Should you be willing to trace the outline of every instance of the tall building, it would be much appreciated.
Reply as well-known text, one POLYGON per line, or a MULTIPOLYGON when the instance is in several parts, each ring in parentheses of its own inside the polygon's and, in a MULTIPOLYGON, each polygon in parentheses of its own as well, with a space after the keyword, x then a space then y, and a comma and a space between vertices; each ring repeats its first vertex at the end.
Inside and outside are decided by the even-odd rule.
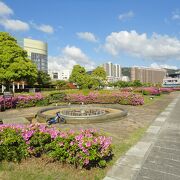
POLYGON ((147 68, 141 67, 132 67, 131 70, 131 79, 132 81, 136 80, 140 80, 143 83, 151 83, 155 84, 160 83, 162 84, 163 83, 163 79, 166 75, 166 70, 164 69, 147 68))
POLYGON ((29 39, 30 38, 25 38, 21 41, 18 41, 21 46, 27 51, 28 57, 30 59, 37 65, 38 70, 45 71, 43 72, 48 72, 48 48, 47 43, 37 40, 29 39))
POLYGON ((106 71, 107 77, 107 81, 110 82, 114 82, 120 80, 121 80, 121 66, 117 64, 113 64, 110 62, 106 63, 102 65, 103 66, 105 71, 106 71))

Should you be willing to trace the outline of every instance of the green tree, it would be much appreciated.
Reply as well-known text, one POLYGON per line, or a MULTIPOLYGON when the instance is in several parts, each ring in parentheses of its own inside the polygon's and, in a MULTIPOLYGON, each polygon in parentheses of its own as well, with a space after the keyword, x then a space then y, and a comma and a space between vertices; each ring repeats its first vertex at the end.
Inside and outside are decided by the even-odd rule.
POLYGON ((93 76, 102 80, 105 80, 106 78, 106 73, 103 67, 98 66, 97 68, 93 70, 92 75, 93 76))
POLYGON ((85 86, 87 86, 83 84, 87 82, 85 82, 86 76, 86 72, 85 68, 79 65, 74 65, 72 72, 70 76, 69 81, 73 83, 77 83, 75 84, 78 85, 80 89, 84 87, 85 86))
POLYGON ((17 43, 16 39, 12 37, 9 33, 4 32, 0 32, 0 83, 4 84, 7 88, 9 87, 10 83, 12 83, 14 81, 24 81, 33 83, 36 81, 37 75, 37 70, 36 66, 31 60, 27 58, 27 52, 20 47, 17 43))
POLYGON ((41 86, 43 87, 44 86, 50 85, 51 81, 51 79, 48 73, 42 71, 38 71, 37 83, 41 86))
POLYGON ((133 82, 133 86, 137 87, 141 87, 143 84, 139 81, 141 80, 134 80, 133 82))
POLYGON ((67 82, 63 80, 58 80, 54 82, 53 82, 56 87, 56 89, 62 89, 67 88, 67 82))
POLYGON ((94 69, 91 75, 92 77, 92 81, 93 85, 92 88, 95 89, 99 89, 103 87, 104 87, 106 78, 106 73, 103 67, 98 66, 96 69, 94 69))

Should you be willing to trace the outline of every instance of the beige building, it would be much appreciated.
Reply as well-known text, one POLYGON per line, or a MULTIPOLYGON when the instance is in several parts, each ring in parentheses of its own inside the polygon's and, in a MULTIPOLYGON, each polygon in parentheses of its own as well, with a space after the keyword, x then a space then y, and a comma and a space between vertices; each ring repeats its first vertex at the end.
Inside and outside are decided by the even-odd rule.
POLYGON ((27 51, 28 55, 28 56, 37 66, 38 70, 45 71, 43 72, 48 72, 48 48, 47 43, 37 40, 30 39, 28 38, 24 38, 20 45, 24 47, 23 48, 27 51))
POLYGON ((154 84, 161 83, 162 85, 163 81, 163 80, 166 75, 166 70, 164 69, 156 69, 152 68, 136 67, 132 67, 131 70, 131 79, 132 81, 136 80, 140 80, 143 83, 152 83, 154 84))

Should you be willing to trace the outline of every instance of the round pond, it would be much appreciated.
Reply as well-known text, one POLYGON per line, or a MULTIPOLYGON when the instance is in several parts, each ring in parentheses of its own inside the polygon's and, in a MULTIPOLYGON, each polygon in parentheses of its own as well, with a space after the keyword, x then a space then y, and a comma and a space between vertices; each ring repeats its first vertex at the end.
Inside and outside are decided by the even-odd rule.
POLYGON ((118 120, 127 115, 127 111, 122 109, 117 109, 109 107, 104 107, 92 105, 72 105, 70 106, 60 106, 45 108, 40 110, 37 114, 37 118, 38 122, 43 123, 47 122, 50 118, 55 117, 56 113, 59 112, 60 112, 61 116, 65 119, 66 123, 71 124, 91 123, 102 123, 104 122, 118 120))

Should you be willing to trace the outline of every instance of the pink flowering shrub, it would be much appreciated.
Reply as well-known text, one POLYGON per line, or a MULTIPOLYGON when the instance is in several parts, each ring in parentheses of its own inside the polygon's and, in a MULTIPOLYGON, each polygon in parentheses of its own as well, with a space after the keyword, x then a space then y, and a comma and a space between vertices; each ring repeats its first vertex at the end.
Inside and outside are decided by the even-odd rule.
POLYGON ((74 103, 80 103, 82 102, 87 104, 90 103, 112 103, 110 104, 116 103, 130 105, 140 105, 144 104, 144 100, 142 96, 140 95, 129 92, 120 92, 118 93, 110 93, 106 94, 90 93, 86 96, 82 94, 69 94, 66 96, 66 100, 69 102, 74 103))
POLYGON ((43 97, 41 93, 36 93, 36 94, 32 96, 30 95, 21 95, 17 96, 17 102, 16 107, 30 107, 35 106, 37 102, 43 100, 44 97, 43 97))
POLYGON ((144 95, 156 95, 156 96, 160 95, 160 92, 158 88, 154 87, 140 87, 142 88, 137 88, 133 91, 136 92, 138 92, 143 94, 144 95))
POLYGON ((174 91, 180 91, 180 87, 176 87, 172 88, 173 90, 174 91))
MULTIPOLYGON (((7 109, 10 108, 11 108, 11 100, 12 102, 12 106, 13 108, 16 107, 17 99, 17 97, 12 97, 12 99, 10 98, 6 98, 5 101, 5 105, 7 109)), ((4 100, 3 96, 0 96, 0 106, 4 106, 4 100)))
POLYGON ((0 160, 8 160, 19 161, 24 158, 30 156, 40 157, 43 153, 53 159, 61 162, 73 164, 76 167, 80 166, 85 168, 89 168, 93 166, 98 167, 102 167, 106 166, 107 161, 112 158, 112 138, 101 135, 94 129, 88 129, 75 132, 71 130, 67 131, 61 131, 60 129, 49 127, 42 125, 31 125, 27 126, 13 125, 0 125, 0 160), (12 151, 17 150, 14 152, 12 151))
POLYGON ((160 95, 160 92, 158 88, 152 87, 148 87, 141 89, 143 90, 143 94, 146 95, 153 95, 157 96, 160 95))
MULTIPOLYGON (((37 93, 34 95, 19 95, 12 97, 12 106, 13 108, 18 107, 30 107, 35 106, 37 102, 42 101, 44 98, 41 93, 37 93)), ((11 108, 11 98, 6 98, 5 101, 5 107, 6 109, 11 108)), ((4 100, 3 96, 0 96, 0 104, 3 108, 4 104, 4 100)))
POLYGON ((173 88, 159 88, 160 92, 163 93, 171 93, 173 90, 173 88))

